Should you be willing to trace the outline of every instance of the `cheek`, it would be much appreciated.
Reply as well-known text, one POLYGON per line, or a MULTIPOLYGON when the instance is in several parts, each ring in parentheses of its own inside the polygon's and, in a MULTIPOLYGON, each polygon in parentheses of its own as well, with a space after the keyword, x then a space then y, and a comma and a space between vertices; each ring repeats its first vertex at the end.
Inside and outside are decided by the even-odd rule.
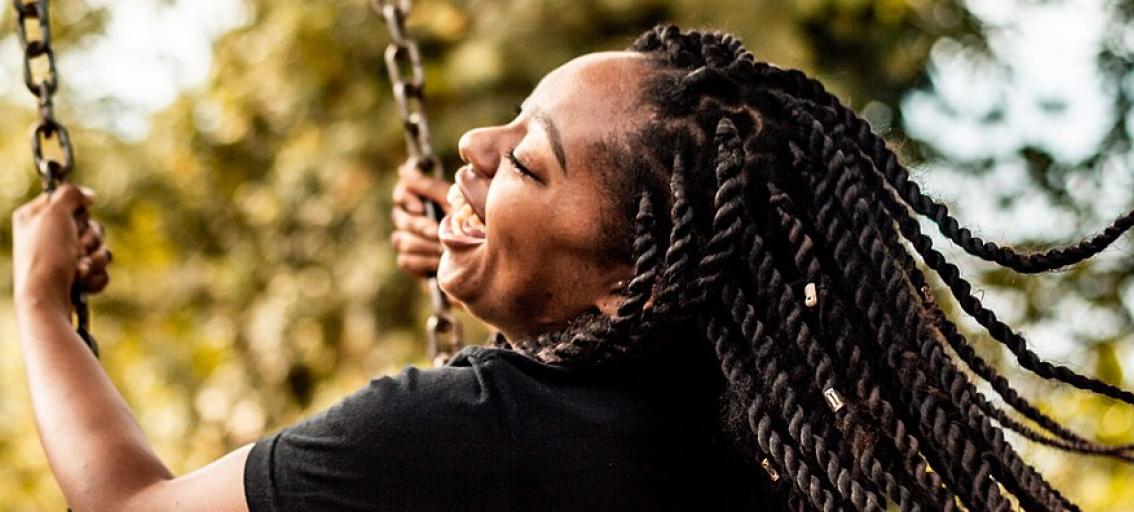
POLYGON ((573 190, 555 190, 537 189, 534 185, 515 180, 509 180, 490 192, 486 205, 489 240, 489 263, 500 274, 497 278, 519 287, 530 286, 549 292, 578 285, 605 266, 602 260, 601 228, 599 215, 589 207, 597 207, 592 197, 582 197, 573 190))
POLYGON ((529 264, 538 259, 543 249, 542 245, 548 241, 548 232, 554 220, 554 203, 545 198, 543 191, 532 190, 532 185, 523 183, 516 179, 506 179, 499 183, 494 183, 486 202, 486 212, 490 257, 498 263, 529 264))

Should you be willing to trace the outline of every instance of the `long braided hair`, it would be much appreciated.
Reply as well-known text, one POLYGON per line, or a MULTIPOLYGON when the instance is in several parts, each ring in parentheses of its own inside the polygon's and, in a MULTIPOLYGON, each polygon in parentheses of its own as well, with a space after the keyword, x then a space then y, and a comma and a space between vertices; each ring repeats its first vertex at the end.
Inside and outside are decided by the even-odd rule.
POLYGON ((931 219, 946 237, 971 254, 1021 272, 1042 272, 1077 263, 1103 250, 1134 224, 1134 210, 1121 217, 1101 233, 1074 245, 1027 255, 977 238, 950 216, 947 208, 921 192, 884 140, 816 81, 799 72, 757 61, 733 36, 660 26, 642 35, 631 48, 648 56, 652 71, 641 98, 653 117, 628 145, 627 216, 635 228, 630 247, 636 272, 617 315, 578 322, 568 331, 520 342, 518 348, 548 362, 569 365, 599 364, 642 351, 661 333, 692 326, 715 351, 726 388, 727 426, 742 453, 786 488, 797 510, 885 510, 892 503, 902 510, 1010 510, 1015 502, 1025 510, 1079 510, 1007 444, 1003 428, 1058 449, 1134 461, 1134 445, 1103 446, 1074 433, 1024 399, 979 355, 937 304, 934 294, 908 246, 941 278, 961 308, 1015 355, 1021 366, 1041 376, 1133 404, 1133 393, 1042 360, 1027 348, 1026 341, 972 295, 971 286, 921 231, 917 215, 931 219), (1003 401, 1038 426, 1030 428, 980 394, 961 365, 988 382, 1003 401))

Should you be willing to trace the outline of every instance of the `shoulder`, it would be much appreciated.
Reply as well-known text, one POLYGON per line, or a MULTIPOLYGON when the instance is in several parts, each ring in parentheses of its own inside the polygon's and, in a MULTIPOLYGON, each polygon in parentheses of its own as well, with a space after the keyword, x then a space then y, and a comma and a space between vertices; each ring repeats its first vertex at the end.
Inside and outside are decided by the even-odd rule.
POLYGON ((502 362, 491 354, 482 354, 480 349, 469 348, 449 366, 427 369, 408 367, 395 374, 371 380, 366 386, 316 415, 261 440, 252 448, 245 469, 246 496, 253 510, 313 510, 430 509, 442 501, 458 502, 454 496, 477 486, 487 486, 505 474, 509 463, 500 447, 509 442, 494 381, 502 362), (439 490, 427 482, 443 481, 452 475, 461 475, 460 484, 439 490))
POLYGON ((450 365, 434 368, 422 368, 407 366, 398 373, 373 379, 365 386, 333 406, 288 430, 330 430, 341 435, 350 435, 354 439, 381 437, 388 443, 390 434, 411 433, 436 435, 444 431, 468 432, 472 422, 482 425, 490 424, 498 406, 499 394, 495 382, 501 372, 502 361, 495 355, 479 347, 468 347, 450 365))

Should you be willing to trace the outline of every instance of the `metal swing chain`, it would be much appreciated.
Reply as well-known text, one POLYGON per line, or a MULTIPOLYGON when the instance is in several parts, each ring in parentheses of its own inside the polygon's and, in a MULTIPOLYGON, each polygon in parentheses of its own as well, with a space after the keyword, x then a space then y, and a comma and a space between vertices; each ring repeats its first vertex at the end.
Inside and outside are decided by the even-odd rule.
MULTIPOLYGON (((16 13, 16 33, 24 52, 23 75, 25 85, 37 101, 39 118, 33 126, 30 135, 31 146, 36 169, 41 178, 44 192, 50 194, 65 180, 74 167, 73 147, 67 130, 55 117, 53 99, 59 83, 52 43, 48 0, 12 0, 16 13), (47 155, 44 150, 44 144, 52 140, 56 142, 62 155, 62 160, 47 155), (37 61, 41 70, 37 72, 37 61)), ((97 343, 89 329, 89 309, 85 294, 76 282, 71 288, 71 298, 75 311, 77 333, 97 357, 99 352, 97 343)))
MULTIPOLYGON (((424 73, 419 48, 415 41, 408 36, 405 23, 412 6, 412 0, 371 0, 371 6, 386 23, 391 36, 391 41, 384 54, 387 71, 402 124, 410 162, 424 173, 443 179, 444 171, 441 162, 435 155, 431 146, 429 126, 425 115, 424 98, 424 73)), ((445 362, 463 345, 461 323, 453 315, 448 299, 439 287, 435 276, 430 276, 427 280, 433 311, 427 323, 428 344, 427 349, 428 356, 438 365, 445 362)), ((444 215, 441 206, 431 201, 426 201, 428 216, 439 222, 444 215)))

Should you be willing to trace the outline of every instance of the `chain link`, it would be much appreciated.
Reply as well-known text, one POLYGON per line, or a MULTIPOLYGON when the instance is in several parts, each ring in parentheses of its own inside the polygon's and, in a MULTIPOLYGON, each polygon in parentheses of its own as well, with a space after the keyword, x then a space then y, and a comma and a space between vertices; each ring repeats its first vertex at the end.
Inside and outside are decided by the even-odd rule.
MULTIPOLYGON (((424 87, 424 72, 418 45, 408 36, 405 23, 412 6, 412 0, 371 0, 371 7, 385 22, 392 39, 384 54, 385 62, 399 116, 401 120, 410 162, 422 172, 438 178, 444 178, 444 169, 432 149, 429 126, 425 114, 424 87)), ((448 299, 438 285, 435 276, 427 280, 433 311, 427 323, 428 337, 427 353, 435 364, 444 364, 463 344, 460 321, 453 315, 448 299)), ((429 216, 439 222, 443 215, 442 207, 432 202, 427 202, 429 216)))
POLYGON ((37 99, 39 119, 31 131, 30 137, 36 168, 44 183, 45 190, 51 191, 64 180, 73 167, 73 151, 67 129, 55 119, 53 97, 58 87, 58 77, 49 20, 49 0, 12 0, 16 11, 16 31, 18 39, 24 51, 23 68, 24 83, 31 94, 37 99), (44 145, 53 138, 63 154, 61 159, 50 158, 45 154, 44 145))
MULTIPOLYGON (((54 94, 58 88, 58 77, 52 42, 48 0, 12 0, 16 15, 16 34, 24 53, 23 66, 23 76, 26 87, 37 100, 38 108, 38 119, 31 129, 30 140, 36 170, 42 179, 44 192, 50 194, 67 178, 74 166, 74 155, 70 137, 64 125, 55 118, 54 107, 54 94), (50 157, 44 146, 52 141, 57 145, 62 158, 50 157)), ((99 348, 89 329, 89 310, 85 295, 77 284, 72 289, 71 295, 76 317, 76 331, 97 357, 99 348)))

